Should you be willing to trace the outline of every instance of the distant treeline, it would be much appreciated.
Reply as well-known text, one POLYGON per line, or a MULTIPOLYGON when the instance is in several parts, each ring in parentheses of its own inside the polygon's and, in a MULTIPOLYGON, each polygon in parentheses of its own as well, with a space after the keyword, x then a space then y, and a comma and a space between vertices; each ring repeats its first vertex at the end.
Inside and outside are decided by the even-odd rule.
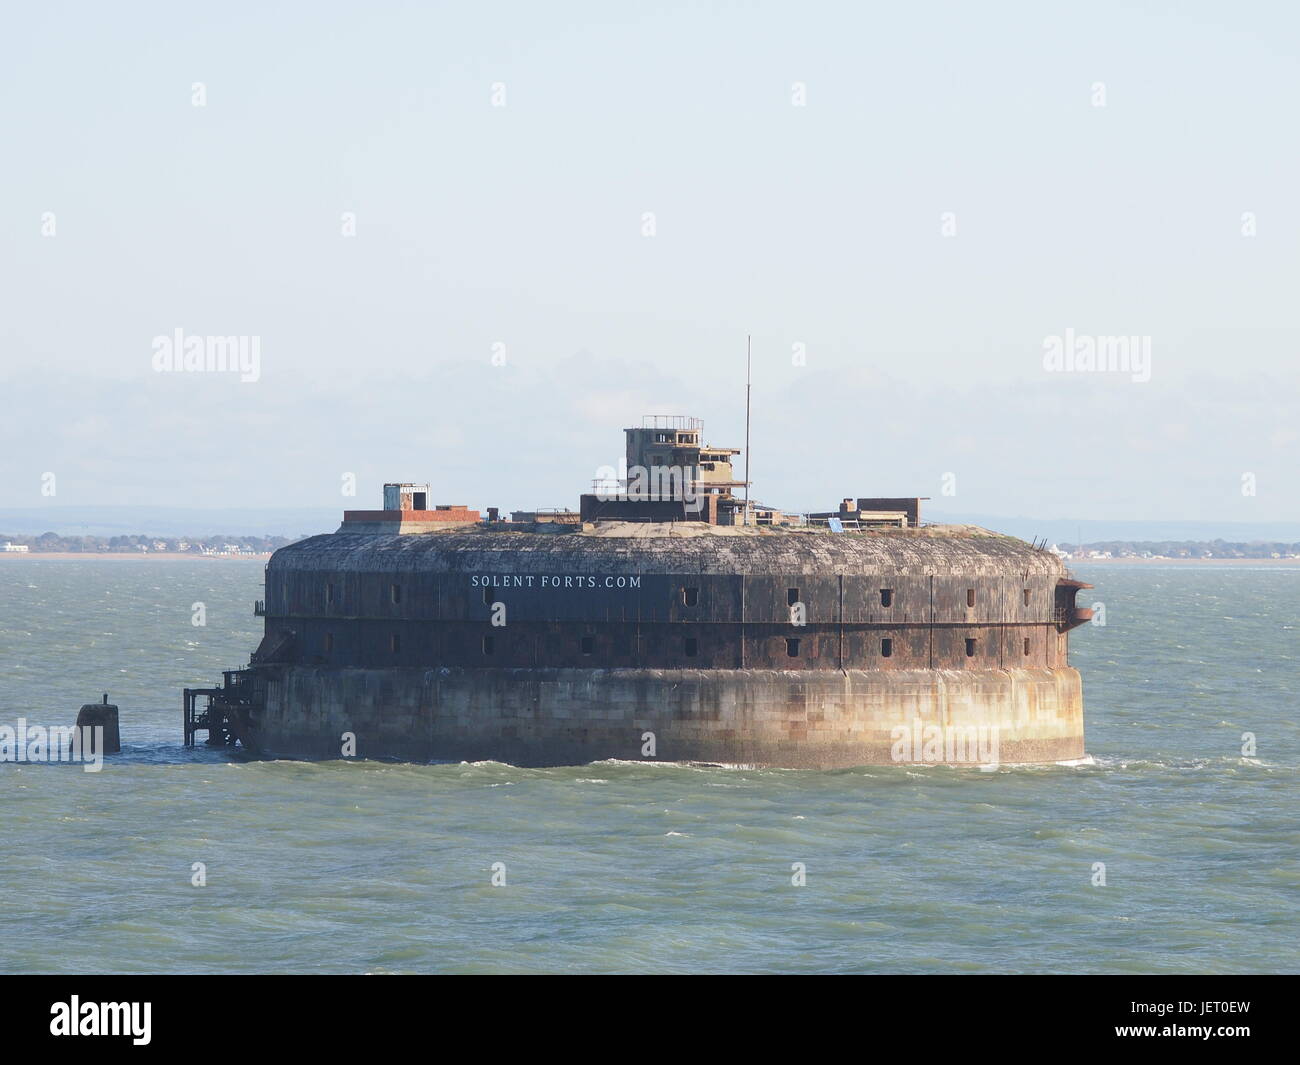
POLYGON ((119 535, 110 537, 62 535, 47 531, 39 536, 6 535, 0 532, 0 544, 26 545, 30 553, 162 553, 227 554, 244 553, 253 554, 269 552, 301 538, 278 536, 235 536, 213 535, 190 537, 158 537, 142 535, 119 535))
POLYGON ((1300 556, 1300 543, 1264 542, 1234 543, 1220 539, 1212 541, 1111 541, 1089 543, 1081 546, 1068 543, 1059 543, 1060 550, 1074 554, 1080 551, 1108 552, 1114 557, 1219 558, 1241 558, 1254 559, 1281 558, 1300 556))

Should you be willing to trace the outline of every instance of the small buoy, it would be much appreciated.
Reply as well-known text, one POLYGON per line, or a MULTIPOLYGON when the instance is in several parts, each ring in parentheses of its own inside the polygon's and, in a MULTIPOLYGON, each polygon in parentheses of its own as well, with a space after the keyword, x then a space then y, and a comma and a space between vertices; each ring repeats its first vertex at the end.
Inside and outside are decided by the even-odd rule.
POLYGON ((80 708, 76 724, 78 729, 87 726, 103 728, 102 754, 116 754, 121 752, 118 713, 118 706, 108 703, 108 693, 104 692, 101 704, 85 704, 80 708))

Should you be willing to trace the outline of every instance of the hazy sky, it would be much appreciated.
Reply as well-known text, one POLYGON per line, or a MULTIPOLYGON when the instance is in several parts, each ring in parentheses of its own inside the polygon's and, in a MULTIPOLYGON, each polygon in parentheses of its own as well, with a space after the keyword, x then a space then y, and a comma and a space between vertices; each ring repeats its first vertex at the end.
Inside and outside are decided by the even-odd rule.
POLYGON ((754 334, 754 496, 791 509, 828 509, 844 495, 926 494, 945 510, 1051 518, 1299 520, 1300 220, 1300 17, 1293 3, 313 4, 28 4, 9 7, 0 52, 0 506, 103 504, 378 506, 382 480, 430 480, 436 501, 517 508, 574 504, 597 470, 622 456, 622 428, 650 412, 696 414, 715 445, 743 444, 745 334, 754 334), (155 336, 256 336, 260 374, 155 371, 155 336), (1149 381, 1132 372, 1048 371, 1044 351, 1067 333, 1084 344, 1131 336, 1150 350, 1149 381), (357 475, 358 498, 341 496, 346 473, 357 475))

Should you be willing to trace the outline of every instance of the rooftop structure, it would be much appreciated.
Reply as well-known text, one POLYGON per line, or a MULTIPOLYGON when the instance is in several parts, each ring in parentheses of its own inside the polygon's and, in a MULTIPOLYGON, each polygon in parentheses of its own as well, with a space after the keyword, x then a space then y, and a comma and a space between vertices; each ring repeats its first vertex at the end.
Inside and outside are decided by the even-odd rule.
POLYGON ((845 529, 856 530, 883 527, 915 528, 921 524, 921 502, 929 497, 890 497, 882 498, 844 498, 837 511, 814 513, 807 515, 811 524, 828 526, 839 531, 845 529))
POLYGON ((703 419, 685 415, 645 415, 640 426, 626 428, 624 476, 595 480, 591 494, 582 496, 580 512, 584 520, 701 521, 713 524, 733 524, 743 520, 743 504, 734 494, 747 483, 734 477, 733 458, 741 453, 739 448, 714 446, 705 443, 703 419))
POLYGON ((386 483, 383 487, 384 509, 346 511, 339 532, 382 534, 404 534, 434 531, 441 528, 478 522, 482 519, 480 513, 461 504, 428 505, 429 484, 405 483, 386 483))

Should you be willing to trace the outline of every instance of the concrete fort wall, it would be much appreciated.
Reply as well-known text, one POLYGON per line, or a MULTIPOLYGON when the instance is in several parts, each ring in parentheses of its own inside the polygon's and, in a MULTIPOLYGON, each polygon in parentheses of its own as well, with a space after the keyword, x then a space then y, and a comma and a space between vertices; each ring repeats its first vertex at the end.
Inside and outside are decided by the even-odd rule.
POLYGON ((356 756, 418 760, 497 760, 523 765, 567 765, 602 759, 641 760, 645 733, 655 734, 655 760, 825 768, 901 762, 1047 763, 1084 757, 1081 682, 1067 658, 1077 588, 1055 556, 1015 539, 975 530, 911 530, 869 535, 598 523, 594 527, 544 532, 489 528, 406 536, 334 534, 301 541, 275 552, 266 571, 265 636, 250 666, 266 696, 250 706, 253 746, 266 755, 338 758, 344 733, 356 734, 356 756))
POLYGON ((1051 763, 1085 756, 1080 675, 1072 668, 873 671, 566 669, 360 668, 288 665, 264 667, 268 697, 255 722, 257 750, 271 756, 318 758, 340 757, 343 733, 356 735, 356 756, 413 760, 496 760, 524 766, 567 765, 603 759, 643 760, 643 734, 655 733, 655 760, 826 769, 890 763, 1051 763))
POLYGON ((580 560, 571 564, 578 574, 441 572, 431 568, 389 572, 348 567, 328 570, 273 568, 267 573, 266 630, 269 636, 292 635, 296 662, 344 668, 391 667, 694 669, 896 670, 1058 667, 1067 664, 1057 573, 912 574, 889 569, 873 573, 825 574, 585 573, 580 560), (791 608, 802 610, 801 624, 792 624, 791 608))

